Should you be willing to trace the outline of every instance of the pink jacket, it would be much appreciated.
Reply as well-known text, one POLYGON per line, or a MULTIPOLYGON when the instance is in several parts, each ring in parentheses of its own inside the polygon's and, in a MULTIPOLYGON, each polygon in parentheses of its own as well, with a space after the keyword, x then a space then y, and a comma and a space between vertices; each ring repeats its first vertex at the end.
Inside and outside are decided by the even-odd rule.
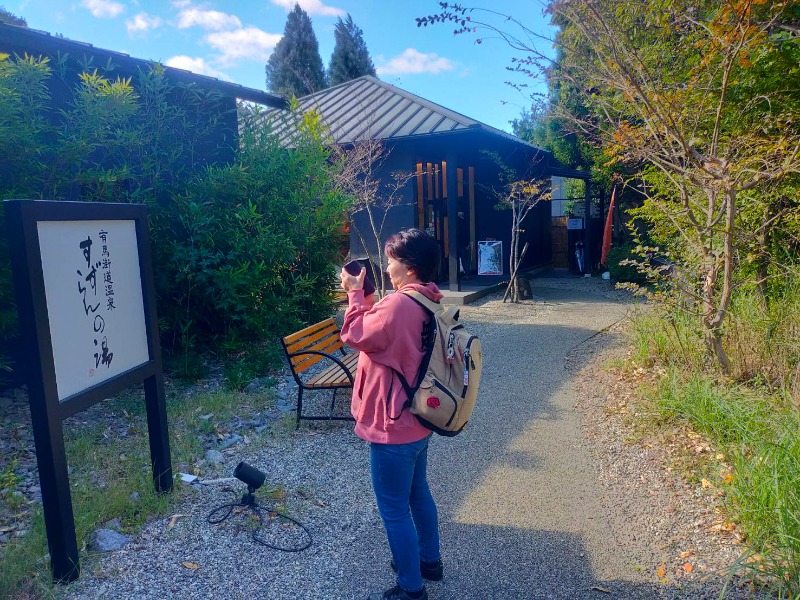
MULTIPOLYGON (((346 344, 360 352, 352 397, 351 412, 356 421, 355 432, 360 438, 372 442, 387 444, 398 444, 418 441, 431 433, 407 410, 400 412, 407 396, 394 370, 400 371, 411 385, 415 383, 424 353, 422 346, 422 329, 428 318, 427 314, 415 301, 401 293, 390 294, 375 304, 373 294, 365 300, 363 290, 353 290, 348 293, 349 306, 345 314, 341 337, 346 344), (396 420, 389 419, 398 415, 402 415, 396 420)), ((404 286, 420 292, 432 300, 437 301, 443 297, 434 283, 404 286)))

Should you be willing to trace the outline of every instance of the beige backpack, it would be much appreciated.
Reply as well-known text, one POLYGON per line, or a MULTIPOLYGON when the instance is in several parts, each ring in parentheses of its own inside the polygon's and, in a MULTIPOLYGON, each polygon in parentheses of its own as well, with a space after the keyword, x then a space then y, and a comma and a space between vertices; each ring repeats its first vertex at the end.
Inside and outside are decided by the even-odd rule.
POLYGON ((459 312, 455 306, 445 307, 439 303, 432 301, 419 292, 408 290, 402 292, 423 307, 430 316, 427 331, 423 332, 427 341, 427 350, 420 367, 415 384, 411 386, 402 374, 395 371, 409 398, 402 409, 408 408, 424 426, 441 435, 453 437, 463 430, 472 414, 477 398, 482 366, 482 355, 480 339, 468 332, 458 320, 459 312))

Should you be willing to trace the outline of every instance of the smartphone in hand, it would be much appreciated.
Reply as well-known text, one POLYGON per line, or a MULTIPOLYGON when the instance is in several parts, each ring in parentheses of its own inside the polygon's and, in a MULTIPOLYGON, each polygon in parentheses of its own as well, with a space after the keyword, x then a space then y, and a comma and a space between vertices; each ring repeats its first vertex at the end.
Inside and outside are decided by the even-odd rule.
MULTIPOLYGON (((375 292, 375 286, 372 280, 371 268, 366 268, 366 276, 364 280, 363 287, 365 297, 375 292)), ((344 268, 350 275, 359 276, 362 266, 364 266, 360 260, 356 259, 344 264, 344 268)))

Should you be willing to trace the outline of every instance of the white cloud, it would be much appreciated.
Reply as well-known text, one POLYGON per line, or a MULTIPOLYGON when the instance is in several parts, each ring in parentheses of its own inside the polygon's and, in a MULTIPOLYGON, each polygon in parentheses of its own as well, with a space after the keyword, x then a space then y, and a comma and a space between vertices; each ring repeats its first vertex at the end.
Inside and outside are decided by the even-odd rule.
POLYGON ((132 36, 145 33, 150 30, 158 28, 163 24, 163 20, 157 16, 151 16, 143 12, 136 15, 131 19, 126 20, 126 25, 129 36, 132 36))
POLYGON ((110 0, 82 0, 81 5, 88 9, 93 16, 100 18, 114 18, 125 12, 125 6, 117 2, 110 0))
POLYGON ((199 9, 187 6, 178 13, 178 29, 184 29, 194 26, 198 26, 204 29, 217 31, 242 28, 242 24, 239 18, 234 15, 227 14, 219 11, 199 9))
POLYGON ((203 58, 194 58, 183 55, 177 55, 168 59, 164 64, 168 66, 182 69, 190 71, 194 73, 206 75, 228 81, 232 81, 231 77, 223 72, 216 69, 207 64, 203 58))
POLYGON ((240 29, 209 34, 203 40, 221 53, 216 62, 222 65, 228 65, 240 59, 266 60, 283 35, 279 34, 271 34, 254 27, 248 27, 240 29))
POLYGON ((184 8, 190 5, 191 4, 191 0, 175 0, 170 4, 174 7, 180 9, 184 8))
POLYGON ((412 74, 431 73, 435 74, 444 71, 452 71, 456 66, 454 62, 446 58, 441 57, 434 53, 424 54, 413 48, 408 48, 403 53, 376 67, 376 71, 378 75, 399 75, 412 74))
POLYGON ((284 8, 285 10, 290 11, 294 9, 295 4, 299 4, 301 8, 310 15, 337 16, 343 16, 347 13, 345 10, 323 4, 320 0, 270 0, 275 4, 284 8))

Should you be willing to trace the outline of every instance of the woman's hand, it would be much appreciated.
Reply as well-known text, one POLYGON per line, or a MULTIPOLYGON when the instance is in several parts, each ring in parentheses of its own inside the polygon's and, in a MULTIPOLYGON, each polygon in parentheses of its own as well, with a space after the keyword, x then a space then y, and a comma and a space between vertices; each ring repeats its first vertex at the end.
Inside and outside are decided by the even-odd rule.
POLYGON ((363 289, 363 285, 366 274, 366 268, 362 266, 360 273, 356 276, 351 275, 343 268, 340 275, 341 281, 341 286, 344 291, 348 292, 352 290, 363 289))

